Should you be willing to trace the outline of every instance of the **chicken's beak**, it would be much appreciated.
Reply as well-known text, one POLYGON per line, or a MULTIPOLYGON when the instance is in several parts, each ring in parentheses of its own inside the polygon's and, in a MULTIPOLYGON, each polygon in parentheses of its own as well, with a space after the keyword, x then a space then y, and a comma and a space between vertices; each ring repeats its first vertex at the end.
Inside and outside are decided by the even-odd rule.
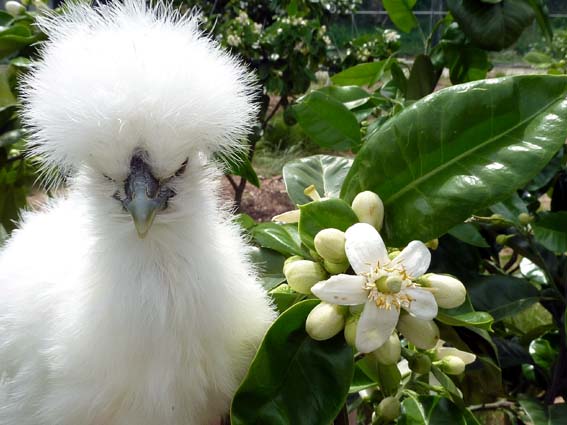
POLYGON ((157 212, 164 207, 167 201, 162 195, 159 182, 153 175, 150 166, 145 160, 146 154, 143 152, 135 152, 131 160, 130 167, 130 173, 125 182, 126 199, 122 202, 124 206, 132 216, 137 233, 140 238, 144 238, 147 234, 153 223, 157 212))
POLYGON ((137 233, 140 238, 144 238, 147 234, 153 223, 157 211, 160 207, 160 202, 147 196, 147 192, 144 187, 139 187, 133 192, 133 196, 127 207, 133 219, 137 233))

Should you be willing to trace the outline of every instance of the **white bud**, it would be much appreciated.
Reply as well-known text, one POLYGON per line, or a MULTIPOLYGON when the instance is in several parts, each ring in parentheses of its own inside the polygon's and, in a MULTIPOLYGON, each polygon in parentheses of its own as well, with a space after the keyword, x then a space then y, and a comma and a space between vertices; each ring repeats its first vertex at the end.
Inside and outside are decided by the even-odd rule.
POLYGON ((395 396, 391 396, 383 399, 379 404, 376 409, 376 413, 378 417, 382 418, 386 421, 393 421, 399 417, 401 413, 401 408, 399 400, 395 396))
POLYGON ((330 274, 334 275, 343 273, 349 268, 349 264, 348 261, 343 263, 333 263, 326 260, 324 260, 324 267, 330 274))
POLYGON ((376 359, 380 363, 386 365, 390 365, 397 364, 400 358, 401 354, 401 344, 398 336, 396 332, 393 332, 392 334, 386 342, 376 350, 369 355, 376 359))
POLYGON ((296 260, 284 266, 284 274, 290 287, 297 292, 308 295, 311 294, 311 287, 321 281, 326 279, 327 275, 324 269, 317 263, 307 260, 296 260))
POLYGON ((436 350, 435 355, 436 355, 436 359, 441 360, 446 357, 451 356, 459 357, 467 365, 473 363, 476 359, 476 355, 472 353, 460 350, 456 348, 452 347, 441 347, 436 350))
POLYGON ((284 261, 283 270, 284 276, 286 273, 286 267, 290 264, 296 261, 303 260, 304 260, 304 258, 300 256, 296 255, 289 257, 284 261))
POLYGON ((401 314, 397 326, 398 330, 412 343, 419 349, 428 350, 435 347, 440 337, 438 328, 432 319, 428 321, 418 319, 408 314, 401 314))
POLYGON ((384 206, 382 201, 378 195, 370 191, 365 191, 357 194, 352 203, 352 208, 360 222, 371 224, 373 226, 379 231, 382 227, 384 216, 384 206))
POLYGON ((464 372, 466 365, 464 361, 459 357, 450 355, 445 357, 438 363, 436 362, 443 372, 452 375, 458 375, 464 372))
POLYGON ((12 0, 5 2, 5 8, 6 12, 15 17, 20 15, 24 13, 26 9, 20 2, 12 0))
POLYGON ((345 251, 345 233, 337 229, 331 228, 327 228, 318 232, 314 239, 315 248, 318 254, 324 259, 334 263, 344 263, 347 259, 345 251))
POLYGON ((299 222, 300 218, 300 211, 301 210, 297 209, 295 210, 291 210, 275 216, 271 220, 275 222, 286 223, 295 223, 299 222))
POLYGON ((430 273, 419 278, 418 281, 422 286, 428 287, 433 289, 432 293, 436 300, 439 307, 446 308, 454 308, 460 306, 466 300, 466 288, 460 281, 452 276, 430 273))
POLYGON ((309 314, 306 321, 306 331, 309 335, 312 338, 319 341, 326 340, 336 335, 344 328, 345 323, 343 309, 339 306, 323 302, 320 302, 309 314))

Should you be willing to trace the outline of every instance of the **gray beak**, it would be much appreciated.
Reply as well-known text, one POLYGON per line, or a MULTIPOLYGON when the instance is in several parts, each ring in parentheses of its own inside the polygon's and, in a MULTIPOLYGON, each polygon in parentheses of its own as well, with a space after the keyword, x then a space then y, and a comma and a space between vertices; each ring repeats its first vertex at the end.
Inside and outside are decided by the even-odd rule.
POLYGON ((160 183, 153 175, 150 167, 146 161, 146 153, 139 151, 133 155, 130 165, 130 173, 125 182, 125 189, 126 197, 123 201, 124 208, 131 214, 137 233, 140 238, 144 238, 151 228, 157 212, 162 209, 167 205, 167 201, 170 191, 160 186, 160 183))
POLYGON ((128 204, 127 208, 133 219, 138 236, 142 239, 146 236, 153 223, 157 211, 161 206, 157 200, 149 197, 144 187, 138 187, 134 192, 131 200, 128 204))

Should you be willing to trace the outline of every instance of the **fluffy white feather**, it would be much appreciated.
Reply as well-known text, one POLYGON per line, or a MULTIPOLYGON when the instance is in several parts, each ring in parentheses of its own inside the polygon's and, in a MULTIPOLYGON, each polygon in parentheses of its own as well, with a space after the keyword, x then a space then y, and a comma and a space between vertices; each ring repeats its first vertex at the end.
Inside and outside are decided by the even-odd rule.
POLYGON ((161 8, 146 8, 141 1, 129 0, 123 5, 115 4, 93 8, 73 3, 64 15, 45 18, 40 22, 51 38, 43 48, 42 60, 25 83, 25 121, 33 133, 32 151, 49 165, 74 170, 66 196, 53 201, 41 212, 25 214, 19 227, 0 253, 0 425, 203 425, 227 411, 232 396, 274 314, 267 297, 245 256, 248 249, 238 230, 219 205, 216 192, 218 173, 206 159, 214 151, 233 152, 250 124, 255 109, 251 102, 250 77, 236 61, 199 33, 194 17, 180 17, 161 8), (139 239, 130 216, 112 195, 122 193, 131 157, 136 148, 145 150, 156 178, 170 178, 187 157, 186 173, 169 181, 176 194, 165 209, 159 212, 147 237, 139 239))

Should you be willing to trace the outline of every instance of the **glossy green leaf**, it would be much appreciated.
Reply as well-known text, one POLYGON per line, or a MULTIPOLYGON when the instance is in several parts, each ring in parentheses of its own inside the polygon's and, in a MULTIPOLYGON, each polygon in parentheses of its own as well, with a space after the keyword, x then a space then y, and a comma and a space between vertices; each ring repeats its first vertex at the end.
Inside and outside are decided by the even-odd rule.
POLYGON ((385 70, 387 70, 393 60, 389 59, 386 59, 381 61, 358 64, 339 73, 331 77, 332 82, 336 85, 341 86, 348 86, 352 85, 359 86, 369 86, 377 82, 382 76, 385 70))
POLYGON ((463 223, 453 227, 453 228, 448 231, 450 235, 458 239, 471 245, 483 248, 490 247, 484 238, 483 238, 478 229, 474 224, 470 223, 463 223))
POLYGON ((524 398, 519 400, 519 403, 526 413, 529 419, 533 425, 548 425, 548 415, 546 407, 542 403, 535 399, 531 398, 524 398))
POLYGON ((253 237, 257 243, 264 247, 272 249, 280 253, 288 256, 293 255, 307 256, 307 253, 301 248, 301 242, 296 224, 279 224, 267 222, 256 225, 251 231, 253 237))
POLYGON ((409 396, 402 401, 402 413, 400 418, 397 423, 400 425, 427 425, 427 420, 426 413, 423 408, 417 397, 409 396))
POLYGON ((528 307, 538 301, 539 297, 539 291, 526 280, 510 276, 495 276, 483 276, 474 281, 467 284, 468 293, 475 308, 476 309, 486 311, 492 315, 495 321, 498 321, 515 314, 528 307))
POLYGON ((419 25, 412 11, 412 9, 416 2, 415 0, 383 0, 382 3, 392 21, 396 26, 398 28, 404 32, 408 32, 419 25))
POLYGON ((367 102, 371 96, 371 94, 359 86, 337 86, 333 85, 319 89, 318 91, 334 98, 342 103, 350 110, 359 107, 367 102))
POLYGON ((14 53, 21 49, 38 41, 38 37, 32 33, 27 25, 21 25, 17 24, 0 31, 0 57, 4 57, 14 53))
POLYGON ((441 90, 417 102, 386 122, 380 129, 371 135, 358 154, 344 182, 342 195, 349 203, 359 191, 371 190, 379 194, 385 205, 385 224, 382 232, 390 246, 401 246, 414 239, 429 240, 438 237, 457 224, 461 223, 476 211, 504 199, 536 175, 562 146, 567 130, 567 77, 541 75, 512 77, 470 83, 441 90))
POLYGON ((326 341, 314 341, 305 332, 305 320, 310 311, 317 305, 317 301, 309 300, 300 303, 283 313, 269 329, 244 379, 233 400, 231 410, 231 424, 236 425, 249 425, 253 424, 272 425, 329 425, 337 415, 346 400, 354 368, 352 349, 346 344, 342 335, 326 341))
POLYGON ((272 299, 277 310, 280 314, 287 310, 295 304, 303 300, 305 296, 294 291, 286 284, 282 284, 271 290, 269 294, 272 299))
POLYGON ((315 155, 288 162, 283 168, 283 177, 287 192, 291 200, 297 205, 301 205, 309 202, 312 200, 304 194, 304 190, 310 185, 314 185, 321 197, 335 198, 339 196, 342 185, 345 177, 352 164, 352 159, 341 157, 326 155, 315 155))
POLYGON ((458 406, 462 408, 464 407, 462 396, 459 390, 455 384, 450 377, 443 372, 436 366, 432 364, 431 371, 432 373, 441 385, 447 392, 449 398, 458 406))
POLYGON ((448 314, 446 310, 440 309, 436 319, 442 323, 454 326, 470 326, 482 329, 490 330, 494 320, 490 314, 485 312, 479 311, 471 312, 455 315, 448 314))
POLYGON ((538 219, 532 226, 536 240, 545 247, 553 252, 562 253, 567 252, 567 211, 559 211, 539 215, 538 219))
POLYGON ((317 233, 322 230, 328 228, 333 228, 345 231, 352 225, 358 222, 358 218, 352 210, 349 205, 340 199, 329 199, 327 200, 313 202, 300 206, 301 211, 299 225, 299 232, 302 242, 310 249, 314 249, 314 239, 317 233))
POLYGON ((343 103, 324 93, 316 91, 304 97, 294 106, 294 111, 298 122, 307 135, 316 143, 323 147, 338 150, 356 149, 361 144, 360 132, 360 128, 356 118, 343 103))
POLYGON ((506 219, 518 225, 520 224, 519 219, 519 214, 528 212, 526 206, 522 200, 517 194, 518 193, 513 193, 511 196, 498 203, 494 204, 489 207, 492 213, 503 215, 502 216, 506 219))
POLYGON ((534 18, 534 12, 527 2, 520 0, 506 0, 496 4, 483 3, 477 0, 447 0, 447 6, 462 29, 477 46, 487 50, 500 50, 510 46, 517 40, 525 28, 529 26, 534 18))
POLYGON ((283 266, 285 259, 285 257, 277 252, 270 249, 265 248, 251 247, 249 255, 252 262, 256 267, 260 281, 265 290, 269 291, 285 281, 285 277, 283 274, 283 266))

